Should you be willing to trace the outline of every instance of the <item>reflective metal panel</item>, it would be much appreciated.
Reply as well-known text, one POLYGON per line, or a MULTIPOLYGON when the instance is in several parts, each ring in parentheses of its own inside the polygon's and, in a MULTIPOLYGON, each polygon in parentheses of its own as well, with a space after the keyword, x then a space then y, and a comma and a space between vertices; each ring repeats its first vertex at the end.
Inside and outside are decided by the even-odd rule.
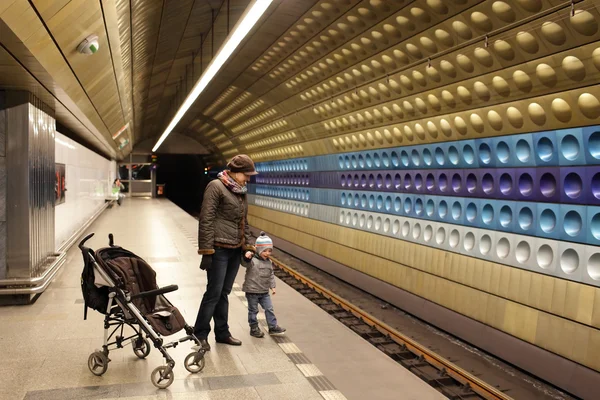
POLYGON ((54 252, 54 222, 55 154, 54 143, 55 119, 50 115, 51 111, 39 100, 26 92, 8 92, 6 108, 7 122, 7 228, 7 278, 27 278, 39 276, 48 264, 49 258, 54 252))

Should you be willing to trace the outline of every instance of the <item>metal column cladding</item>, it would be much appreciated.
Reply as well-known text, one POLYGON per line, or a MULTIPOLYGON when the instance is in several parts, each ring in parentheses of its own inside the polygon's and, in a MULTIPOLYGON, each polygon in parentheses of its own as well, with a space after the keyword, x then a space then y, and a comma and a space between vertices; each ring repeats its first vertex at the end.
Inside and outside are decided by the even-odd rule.
POLYGON ((8 92, 6 97, 7 127, 7 251, 7 278, 28 278, 40 276, 48 264, 49 259, 54 253, 54 200, 55 178, 55 121, 52 111, 38 99, 26 92, 8 92))

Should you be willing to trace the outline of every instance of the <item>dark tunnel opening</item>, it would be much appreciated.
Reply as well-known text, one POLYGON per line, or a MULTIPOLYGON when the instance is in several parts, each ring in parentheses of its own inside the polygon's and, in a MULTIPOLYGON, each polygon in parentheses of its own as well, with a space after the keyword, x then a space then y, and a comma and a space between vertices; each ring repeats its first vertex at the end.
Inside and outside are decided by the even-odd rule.
POLYGON ((198 155, 191 155, 179 154, 175 155, 159 154, 158 157, 157 180, 157 184, 165 184, 165 193, 166 197, 188 213, 196 217, 199 215, 203 196, 206 185, 210 180, 209 175, 204 174, 205 164, 203 158, 198 155))

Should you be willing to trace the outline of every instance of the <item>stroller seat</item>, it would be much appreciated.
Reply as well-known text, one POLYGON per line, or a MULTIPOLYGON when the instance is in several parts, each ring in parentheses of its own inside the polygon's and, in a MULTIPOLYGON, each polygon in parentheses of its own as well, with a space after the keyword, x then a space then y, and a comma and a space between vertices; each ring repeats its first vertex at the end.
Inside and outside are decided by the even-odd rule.
MULTIPOLYGON (((122 279, 124 289, 131 295, 133 303, 152 326, 157 331, 164 336, 172 335, 184 329, 186 323, 179 310, 168 301, 164 295, 148 295, 137 297, 142 293, 151 293, 159 288, 156 282, 156 273, 145 261, 139 258, 125 257, 117 257, 103 262, 118 276, 122 279)), ((102 250, 97 251, 102 255, 102 250)))

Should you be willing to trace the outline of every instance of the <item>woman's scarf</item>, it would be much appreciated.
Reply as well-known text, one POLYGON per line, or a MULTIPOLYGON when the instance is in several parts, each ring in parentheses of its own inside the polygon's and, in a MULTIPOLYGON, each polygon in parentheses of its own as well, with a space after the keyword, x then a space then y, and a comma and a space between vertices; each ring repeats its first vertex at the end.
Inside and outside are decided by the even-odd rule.
POLYGON ((228 171, 223 171, 218 174, 218 178, 227 188, 227 189, 236 194, 242 195, 247 193, 247 186, 242 186, 230 176, 229 177, 228 171))

